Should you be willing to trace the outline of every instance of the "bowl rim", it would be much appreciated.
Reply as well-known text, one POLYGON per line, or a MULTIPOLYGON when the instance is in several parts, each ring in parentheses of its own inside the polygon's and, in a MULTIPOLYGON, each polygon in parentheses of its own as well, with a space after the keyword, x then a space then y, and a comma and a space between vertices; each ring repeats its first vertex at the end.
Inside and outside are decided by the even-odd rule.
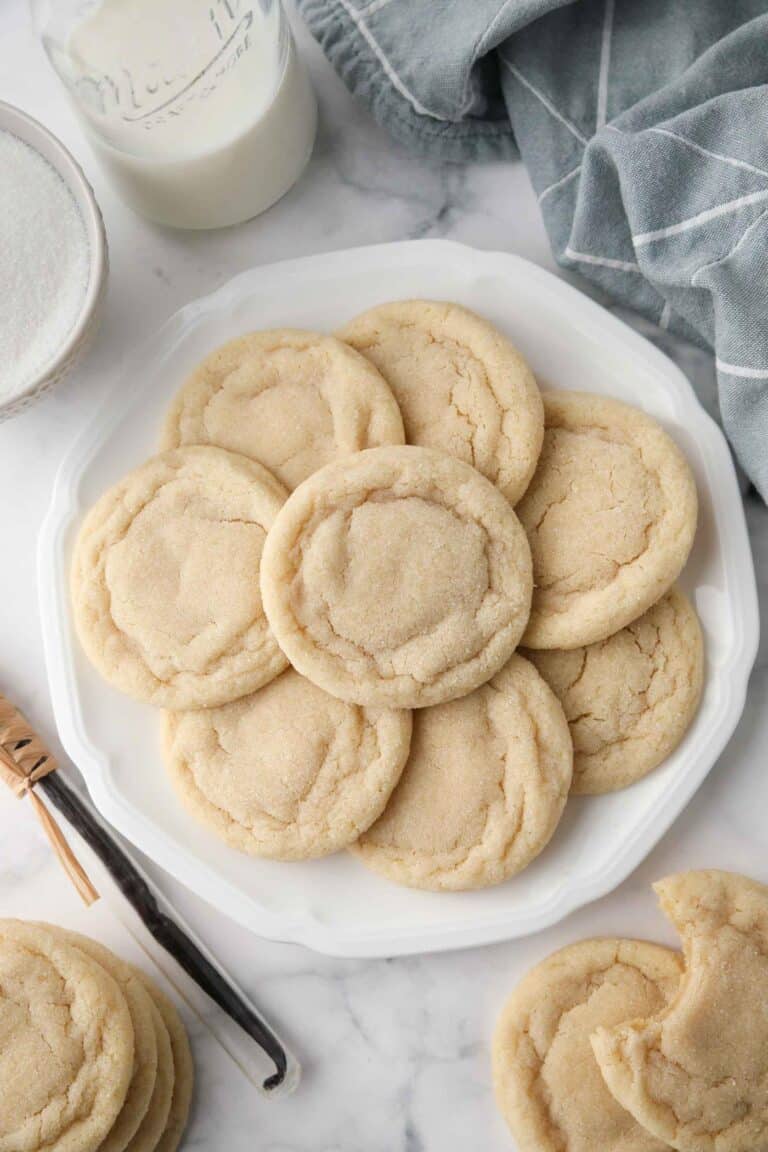
POLYGON ((25 386, 0 402, 0 411, 17 405, 21 400, 31 397, 54 377, 69 360, 85 336, 99 305, 107 273, 108 262, 106 234, 102 214, 92 188, 82 168, 73 155, 59 139, 39 121, 13 104, 0 100, 0 130, 7 130, 40 153, 44 160, 53 166, 74 197, 83 219, 89 246, 89 278, 80 313, 63 343, 25 386))

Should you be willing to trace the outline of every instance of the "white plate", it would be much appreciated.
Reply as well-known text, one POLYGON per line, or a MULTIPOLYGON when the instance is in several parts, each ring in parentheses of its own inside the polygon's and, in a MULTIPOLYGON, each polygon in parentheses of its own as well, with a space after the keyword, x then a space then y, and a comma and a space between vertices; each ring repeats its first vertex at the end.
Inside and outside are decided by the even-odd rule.
POLYGON ((613 889, 637 866, 679 814, 711 768, 739 720, 759 635, 754 574, 739 491, 729 451, 720 430, 701 408, 683 374, 653 346, 565 282, 514 256, 476 251, 444 241, 419 241, 340 252, 254 269, 178 313, 122 366, 114 393, 72 449, 60 469, 39 547, 40 606, 50 686, 59 734, 103 815, 150 857, 201 896, 264 937, 303 943, 325 953, 350 956, 382 956, 460 947, 533 933, 613 889), (705 631, 707 668, 702 706, 683 743, 661 768, 625 792, 602 797, 573 799, 551 844, 531 867, 500 887, 470 893, 430 894, 390 885, 344 853, 318 862, 284 864, 253 859, 230 849, 188 816, 174 796, 159 755, 157 715, 110 688, 83 657, 73 632, 67 589, 69 554, 82 514, 106 488, 155 450, 159 426, 168 401, 192 367, 215 346, 254 327, 291 326, 329 330, 376 302, 410 296, 449 299, 468 305, 494 321, 526 355, 543 385, 593 390, 632 402, 658 418, 685 451, 696 474, 701 506, 698 538, 681 582, 693 598, 705 631))

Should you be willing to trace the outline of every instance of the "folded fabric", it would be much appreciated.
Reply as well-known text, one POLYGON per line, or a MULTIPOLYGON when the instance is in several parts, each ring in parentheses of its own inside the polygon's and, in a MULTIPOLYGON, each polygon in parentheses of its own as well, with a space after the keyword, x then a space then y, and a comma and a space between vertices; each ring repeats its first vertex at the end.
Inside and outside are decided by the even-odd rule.
POLYGON ((300 12, 348 87, 368 103, 376 119, 406 144, 433 158, 466 161, 521 155, 530 172, 556 259, 658 324, 715 350, 722 422, 740 462, 764 498, 768 500, 768 0, 297 0, 300 12))

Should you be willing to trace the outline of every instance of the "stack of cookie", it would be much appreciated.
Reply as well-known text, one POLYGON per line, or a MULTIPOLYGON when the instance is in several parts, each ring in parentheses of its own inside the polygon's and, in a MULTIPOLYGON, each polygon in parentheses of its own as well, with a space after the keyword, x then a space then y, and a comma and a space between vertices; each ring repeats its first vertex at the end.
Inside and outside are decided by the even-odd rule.
POLYGON ((493 1058, 497 1101, 522 1152, 665 1152, 766 1152, 768 1141, 768 888, 747 878, 716 870, 675 875, 655 885, 662 907, 682 937, 685 955, 645 942, 616 939, 587 940, 560 950, 531 971, 510 997, 496 1029, 493 1058))
POLYGON ((689 554, 696 526, 696 491, 689 467, 673 441, 650 417, 613 399, 576 392, 541 393, 524 359, 490 323, 457 305, 407 300, 378 307, 352 321, 337 337, 287 330, 250 334, 212 353, 182 387, 166 419, 160 452, 104 495, 83 523, 74 556, 72 590, 78 632, 92 661, 115 686, 163 709, 165 762, 183 800, 196 816, 238 850, 279 859, 305 859, 350 847, 367 866, 398 882, 431 889, 465 889, 498 883, 528 865, 552 838, 570 791, 598 792, 628 785, 660 763, 681 739, 698 705, 703 667, 701 633, 691 605, 673 585, 689 554))
POLYGON ((10 1152, 75 1150, 87 1152, 175 1152, 187 1123, 193 1087, 193 1064, 185 1029, 174 1006, 146 974, 119 959, 103 946, 83 936, 49 925, 0 919, 0 1110, 0 1147, 10 1152))

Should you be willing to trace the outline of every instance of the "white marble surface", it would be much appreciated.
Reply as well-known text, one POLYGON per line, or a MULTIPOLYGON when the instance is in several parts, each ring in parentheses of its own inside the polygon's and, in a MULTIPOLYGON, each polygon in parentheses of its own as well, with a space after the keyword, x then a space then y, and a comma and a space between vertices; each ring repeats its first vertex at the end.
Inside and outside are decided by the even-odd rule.
MULTIPOLYGON (((303 1081, 293 1097, 267 1102, 254 1093, 204 1029, 193 1027, 200 1089, 186 1147, 271 1152, 450 1152, 478 1147, 495 1152, 513 1147, 492 1103, 488 1055, 493 1020, 508 989, 527 968, 558 946, 590 934, 634 934, 672 941, 648 888, 652 880, 674 869, 720 865, 768 880, 764 813, 768 808, 768 715, 765 707, 768 648, 763 644, 740 728, 701 791, 643 866, 616 892, 545 933, 521 942, 452 954, 379 962, 338 961, 255 939, 164 877, 162 886, 287 1037, 305 1067, 303 1081)), ((103 395, 111 368, 128 347, 183 305, 248 266, 295 255, 417 236, 446 236, 485 248, 504 248, 553 267, 534 197, 521 166, 429 167, 396 148, 352 101, 304 33, 298 39, 310 62, 321 102, 322 128, 315 155, 301 184, 264 217, 237 229, 211 234, 177 234, 142 223, 117 201, 99 173, 30 29, 23 0, 4 0, 0 9, 0 97, 26 109, 55 131, 83 162, 102 206, 110 239, 112 275, 105 320, 86 364, 60 392, 0 430, 0 689, 13 697, 57 747, 45 682, 35 589, 35 539, 58 463, 66 447, 103 395)), ((0 795, 0 913, 42 917, 84 927, 123 948, 125 935, 106 906, 86 916, 56 867, 28 809, 0 795)), ((746 498, 763 604, 768 603, 768 514, 754 496, 746 498)), ((703 353, 675 346, 665 344, 713 403, 712 365, 703 353)))

